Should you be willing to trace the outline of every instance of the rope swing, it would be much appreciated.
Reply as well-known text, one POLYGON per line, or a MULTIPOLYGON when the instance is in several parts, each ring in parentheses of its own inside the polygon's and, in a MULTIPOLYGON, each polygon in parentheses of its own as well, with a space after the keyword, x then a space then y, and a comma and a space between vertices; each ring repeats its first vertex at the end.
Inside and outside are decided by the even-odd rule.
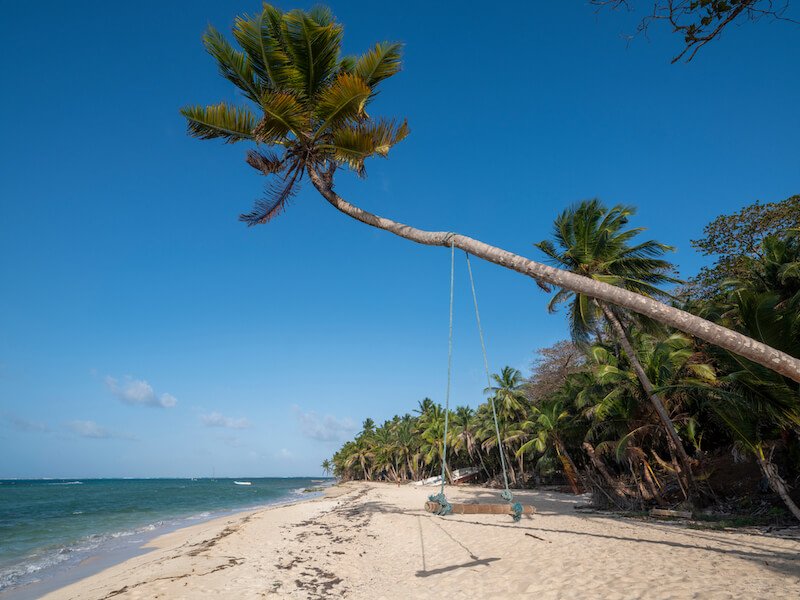
MULTIPOLYGON (((452 370, 454 293, 455 247, 451 238, 451 259, 449 313, 448 357, 447 380, 445 399, 445 419, 442 458, 441 485, 439 493, 430 496, 425 508, 430 512, 442 516, 454 513, 463 514, 487 513, 494 514, 511 514, 515 522, 519 521, 523 513, 528 514, 535 512, 532 506, 524 506, 518 502, 513 502, 513 495, 509 488, 507 470, 494 400, 494 396, 490 396, 490 401, 497 440, 497 446, 500 456, 504 485, 504 490, 500 496, 510 505, 454 505, 449 502, 445 495, 447 444, 449 421, 449 410, 452 370)), ((469 254, 465 251, 466 261, 476 318, 487 382, 487 389, 491 389, 491 378, 476 292, 469 254)))

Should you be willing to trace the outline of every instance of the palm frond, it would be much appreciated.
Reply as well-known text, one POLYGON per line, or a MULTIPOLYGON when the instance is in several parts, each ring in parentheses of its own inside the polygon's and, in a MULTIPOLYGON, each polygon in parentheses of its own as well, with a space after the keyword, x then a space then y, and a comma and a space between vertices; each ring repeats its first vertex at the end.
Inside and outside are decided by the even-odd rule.
POLYGON ((223 102, 216 105, 204 106, 186 106, 179 111, 187 120, 188 135, 202 139, 224 138, 227 144, 243 140, 252 140, 256 122, 255 117, 246 107, 234 107, 223 102))
POLYGON ((233 30, 234 37, 247 55, 254 72, 261 81, 263 87, 275 91, 299 89, 301 81, 300 74, 294 66, 286 50, 286 43, 284 37, 283 13, 266 3, 262 12, 253 17, 246 15, 236 18, 233 30))
POLYGON ((335 79, 331 85, 324 88, 319 94, 315 108, 315 116, 322 122, 317 132, 317 137, 337 123, 348 120, 353 120, 363 117, 364 106, 371 93, 370 87, 357 75, 342 73, 335 79))
POLYGON ((406 120, 398 125, 395 120, 378 119, 378 120, 362 124, 361 128, 372 136, 375 143, 375 153, 383 157, 387 156, 390 149, 395 145, 407 137, 410 131, 406 120))
POLYGON ((283 18, 289 55, 302 78, 302 87, 305 97, 310 99, 314 97, 323 84, 337 72, 338 61, 343 29, 339 24, 332 22, 325 24, 319 24, 308 14, 298 9, 285 14, 283 18))
POLYGON ((246 162, 252 167, 265 175, 270 175, 280 172, 284 167, 284 162, 274 153, 264 154, 252 149, 247 152, 246 162))
POLYGON ((392 76, 399 72, 401 68, 402 45, 398 43, 383 42, 378 44, 359 58, 353 68, 353 72, 364 80, 369 87, 374 88, 379 82, 392 76))
POLYGON ((363 160, 374 155, 386 156, 391 147, 406 137, 409 131, 406 121, 398 125, 393 121, 380 120, 376 122, 367 122, 355 126, 341 127, 334 130, 331 143, 323 147, 332 152, 335 160, 347 165, 360 176, 365 176, 363 160))
POLYGON ((291 132, 298 138, 303 131, 308 129, 309 124, 307 119, 306 112, 300 102, 289 92, 266 92, 261 100, 261 105, 264 115, 254 132, 257 141, 264 143, 273 143, 280 140, 291 132))
POLYGON ((219 31, 210 25, 203 37, 203 43, 206 49, 218 63, 219 70, 222 75, 240 89, 251 100, 258 103, 261 96, 261 92, 255 78, 255 75, 246 54, 240 51, 235 50, 219 31))
POLYGON ((283 178, 272 182, 268 185, 266 197, 256 202, 251 212, 240 215, 239 220, 250 226, 264 224, 281 213, 285 208, 289 199, 297 193, 299 189, 298 180, 303 171, 296 168, 287 172, 283 178))

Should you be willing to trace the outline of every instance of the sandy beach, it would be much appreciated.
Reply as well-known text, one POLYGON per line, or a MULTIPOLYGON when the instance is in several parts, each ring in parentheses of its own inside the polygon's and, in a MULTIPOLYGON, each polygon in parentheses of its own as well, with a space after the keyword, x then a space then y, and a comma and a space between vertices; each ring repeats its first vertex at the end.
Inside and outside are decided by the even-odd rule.
MULTIPOLYGON (((381 484, 350 483, 330 489, 326 498, 243 513, 180 530, 153 540, 151 551, 45 596, 48 600, 130 598, 349 598, 353 599, 448 598, 629 599, 672 599, 781 598, 800 597, 800 540, 784 534, 690 529, 683 524, 637 520, 574 510, 585 498, 544 491, 519 492, 515 498, 535 505, 539 513, 516 524, 509 517, 484 515, 436 517, 421 510, 430 488, 381 484)), ((451 501, 490 502, 497 498, 497 491, 465 487, 447 490, 451 501)))

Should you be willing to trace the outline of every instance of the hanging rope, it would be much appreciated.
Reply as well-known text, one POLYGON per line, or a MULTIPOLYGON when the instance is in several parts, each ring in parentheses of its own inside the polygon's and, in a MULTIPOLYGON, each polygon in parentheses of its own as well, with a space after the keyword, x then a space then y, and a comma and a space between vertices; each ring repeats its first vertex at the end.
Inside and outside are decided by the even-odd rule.
MULTIPOLYGON (((487 389, 491 390, 491 378, 489 367, 483 332, 481 324, 475 286, 470 262, 469 253, 465 252, 466 260, 479 335, 483 357, 487 382, 487 389)), ((508 484, 507 470, 494 400, 494 395, 490 399, 497 441, 501 462, 504 484, 504 490, 500 496, 511 504, 513 497, 508 484)), ((514 521, 520 521, 523 509, 521 503, 517 502, 512 504, 513 515, 514 521)))
MULTIPOLYGON (((439 493, 429 496, 429 500, 438 504, 435 514, 443 516, 452 513, 452 507, 445 495, 447 445, 449 422, 449 404, 451 387, 453 340, 454 272, 454 241, 451 237, 451 262, 450 285, 449 319, 448 358, 447 383, 445 401, 445 417, 442 458, 441 484, 439 493)), ((523 508, 520 502, 513 503, 513 497, 508 484, 507 470, 494 399, 493 395, 490 400, 501 463, 505 489, 500 496, 511 504, 514 522, 520 520, 523 513, 523 508)), ((475 288, 469 255, 465 252, 473 301, 474 305, 488 388, 491 389, 491 378, 475 288)))
POLYGON ((447 442, 449 422, 449 403, 451 387, 453 337, 454 274, 454 241, 451 237, 451 262, 450 285, 449 316, 448 361, 446 394, 445 401, 445 421, 443 441, 441 481, 441 485, 439 494, 429 496, 429 500, 439 504, 439 508, 435 513, 442 516, 452 513, 452 508, 445 495, 444 490, 446 478, 446 468, 447 442))

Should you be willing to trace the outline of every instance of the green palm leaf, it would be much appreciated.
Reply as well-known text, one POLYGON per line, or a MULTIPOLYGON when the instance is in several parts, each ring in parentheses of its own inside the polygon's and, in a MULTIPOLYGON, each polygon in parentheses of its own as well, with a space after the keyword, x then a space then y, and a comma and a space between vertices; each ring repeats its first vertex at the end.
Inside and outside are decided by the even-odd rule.
POLYGON ((318 24, 311 15, 300 10, 293 10, 283 16, 288 52, 293 63, 302 77, 302 89, 306 98, 314 98, 320 87, 338 71, 338 62, 343 28, 339 25, 332 22, 322 25, 318 24))
POLYGON ((247 55, 253 70, 266 88, 274 91, 299 89, 301 77, 288 55, 284 38, 283 14, 271 5, 264 5, 263 11, 254 17, 246 15, 236 18, 233 30, 234 37, 247 55))
POLYGON ((203 37, 203 42, 206 49, 216 60, 221 74, 244 92, 247 97, 258 104, 261 93, 249 60, 245 53, 235 50, 214 26, 209 26, 203 37))
POLYGON ((372 89, 381 81, 398 73, 401 69, 402 45, 398 43, 392 43, 385 42, 378 43, 370 50, 359 58, 353 68, 353 72, 361 77, 372 89))
POLYGON ((188 131, 189 135, 203 139, 225 138, 226 143, 232 143, 243 140, 252 140, 256 122, 255 118, 248 108, 231 106, 223 102, 219 104, 204 107, 200 106, 190 106, 182 108, 180 112, 187 120, 188 131))
POLYGON ((343 121, 350 120, 355 120, 363 116, 364 106, 371 93, 370 87, 357 75, 341 73, 332 84, 321 91, 318 97, 315 109, 315 115, 322 123, 317 132, 317 138, 330 127, 343 121))
POLYGON ((261 107, 264 112, 264 117, 254 131, 257 141, 265 143, 273 143, 280 140, 291 132, 297 137, 301 136, 303 131, 309 128, 306 112, 303 107, 293 95, 287 92, 266 92, 262 98, 261 107))

